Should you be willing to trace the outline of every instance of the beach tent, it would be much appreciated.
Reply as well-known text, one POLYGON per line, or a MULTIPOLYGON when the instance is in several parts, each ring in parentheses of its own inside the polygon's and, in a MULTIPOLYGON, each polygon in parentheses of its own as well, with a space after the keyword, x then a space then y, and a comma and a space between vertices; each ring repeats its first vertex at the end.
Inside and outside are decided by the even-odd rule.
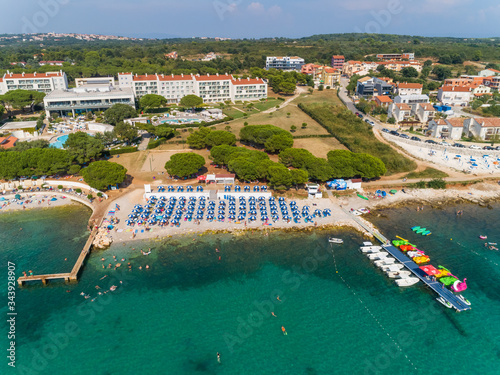
POLYGON ((51 198, 50 201, 55 201, 58 199, 56 198, 51 198))
POLYGON ((15 199, 19 200, 20 198, 21 200, 21 195, 20 194, 16 194, 15 197, 15 199))
POLYGON ((427 265, 419 267, 422 270, 428 275, 435 275, 440 273, 440 271, 433 266, 431 265, 427 265))

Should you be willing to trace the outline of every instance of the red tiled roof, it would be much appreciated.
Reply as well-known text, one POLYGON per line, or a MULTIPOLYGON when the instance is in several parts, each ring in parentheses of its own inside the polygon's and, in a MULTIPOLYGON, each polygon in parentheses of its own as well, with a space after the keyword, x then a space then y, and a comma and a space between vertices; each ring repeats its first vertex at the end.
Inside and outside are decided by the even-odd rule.
POLYGON ((45 77, 58 76, 62 76, 60 72, 54 72, 38 73, 34 72, 36 73, 26 73, 18 74, 20 73, 13 74, 15 73, 9 73, 5 74, 5 78, 23 79, 24 78, 36 78, 45 77))
POLYGON ((478 123, 483 127, 500 127, 500 118, 475 118, 474 120, 478 123))
POLYGON ((264 84, 264 82, 262 79, 258 78, 250 79, 252 78, 249 78, 245 79, 239 79, 237 80, 233 79, 232 82, 233 85, 245 85, 260 84, 264 84))
POLYGON ((232 80, 233 78, 231 75, 227 74, 223 75, 203 75, 197 76, 199 75, 194 76, 195 80, 200 81, 213 81, 228 80, 232 80))
POLYGON ((215 177, 218 178, 234 178, 235 176, 235 174, 216 174, 215 177))
POLYGON ((420 105, 418 105, 426 111, 436 111, 432 104, 428 103, 420 103, 420 105))
POLYGON ((134 75, 133 77, 133 81, 156 81, 158 80, 157 76, 153 74, 154 75, 134 75))
POLYGON ((434 120, 434 122, 438 125, 447 125, 447 122, 443 119, 437 119, 439 120, 434 120))
POLYGON ((381 102, 382 103, 392 103, 393 101, 389 96, 383 95, 381 95, 374 98, 377 98, 375 99, 381 102))
POLYGON ((333 55, 332 58, 337 59, 343 59, 346 58, 342 55, 333 55))
POLYGON ((446 120, 452 127, 458 127, 460 128, 464 126, 463 121, 464 123, 463 119, 459 118, 451 118, 446 120))
POLYGON ((454 92, 452 91, 459 92, 469 92, 471 91, 470 87, 460 86, 443 86, 439 89, 445 92, 454 92))
POLYGON ((158 79, 161 81, 191 81, 193 80, 193 76, 191 75, 185 74, 187 75, 158 75, 158 79))
POLYGON ((423 85, 418 83, 411 83, 403 82, 405 83, 400 83, 398 84, 398 88, 415 89, 422 89, 423 87, 423 85))
POLYGON ((411 110, 411 108, 408 104, 404 103, 396 103, 395 105, 401 110, 407 110, 407 111, 411 110))

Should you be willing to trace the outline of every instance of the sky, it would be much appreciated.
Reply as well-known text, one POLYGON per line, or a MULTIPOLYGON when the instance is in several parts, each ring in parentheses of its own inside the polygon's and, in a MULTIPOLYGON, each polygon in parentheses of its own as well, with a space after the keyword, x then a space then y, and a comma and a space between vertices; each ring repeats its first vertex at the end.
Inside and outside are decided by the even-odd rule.
POLYGON ((500 1, 493 0, 282 0, 87 0, 0 0, 0 33, 49 32, 115 35, 137 37, 220 37, 243 38, 282 37, 296 38, 319 34, 362 32, 430 36, 473 37, 492 37, 499 36, 498 20, 500 16, 500 1))

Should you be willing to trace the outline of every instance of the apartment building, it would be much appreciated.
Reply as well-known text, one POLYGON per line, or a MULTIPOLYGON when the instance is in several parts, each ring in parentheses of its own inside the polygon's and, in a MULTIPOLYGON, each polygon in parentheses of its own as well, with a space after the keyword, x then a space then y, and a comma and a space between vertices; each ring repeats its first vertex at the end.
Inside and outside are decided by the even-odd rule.
POLYGON ((421 103, 419 104, 418 104, 415 111, 414 111, 416 116, 420 122, 425 124, 426 123, 434 119, 437 111, 436 110, 431 103, 421 103))
POLYGON ((93 77, 91 78, 77 78, 75 79, 75 83, 76 87, 80 87, 88 85, 108 85, 115 86, 115 81, 114 77, 93 77))
POLYGON ((462 136, 464 129, 464 120, 459 118, 454 118, 452 119, 443 119, 431 120, 426 131, 426 135, 431 136, 436 138, 456 140, 460 140, 462 136))
POLYGON ((416 54, 412 53, 393 53, 391 54, 378 54, 376 55, 377 59, 384 61, 395 60, 393 61, 410 60, 414 60, 416 54))
POLYGON ((126 104, 135 108, 135 97, 132 88, 128 87, 123 87, 117 88, 106 84, 104 85, 86 85, 73 89, 59 90, 55 90, 46 95, 44 99, 44 107, 48 118, 52 113, 56 113, 61 116, 69 115, 73 116, 91 111, 104 111, 116 104, 126 104))
POLYGON ((21 89, 22 90, 36 91, 40 92, 49 93, 55 90, 63 90, 68 88, 68 82, 66 74, 62 70, 58 72, 34 73, 20 73, 16 74, 8 71, 2 78, 3 84, 0 81, 0 91, 4 93, 8 92, 8 91, 21 89))
POLYGON ((331 60, 331 64, 332 68, 338 69, 338 70, 342 71, 345 61, 345 57, 342 55, 333 55, 331 60))
POLYGON ((438 93, 437 98, 441 103, 445 105, 458 106, 466 106, 470 103, 472 96, 472 91, 471 87, 463 86, 443 86, 438 89, 438 93))
POLYGON ((283 57, 266 57, 266 65, 265 69, 275 69, 289 71, 300 71, 302 67, 305 63, 304 59, 296 56, 290 57, 287 56, 283 57))
POLYGON ((464 129, 465 133, 469 136, 474 136, 487 141, 491 140, 493 138, 500 139, 500 118, 469 118, 464 121, 464 129))
POLYGON ((422 93, 423 85, 418 83, 414 83, 400 82, 397 86, 397 94, 400 95, 421 95, 422 93))
POLYGON ((233 101, 238 100, 246 101, 251 100, 258 100, 262 98, 267 98, 267 82, 259 78, 251 79, 235 79, 232 75, 226 74, 222 75, 218 74, 214 75, 167 75, 161 74, 147 75, 139 75, 131 73, 118 73, 118 82, 120 87, 127 87, 133 89, 135 96, 139 98, 147 94, 155 94, 160 95, 166 98, 168 103, 179 103, 182 98, 187 95, 195 95, 199 96, 206 102, 223 102, 227 100, 233 101))

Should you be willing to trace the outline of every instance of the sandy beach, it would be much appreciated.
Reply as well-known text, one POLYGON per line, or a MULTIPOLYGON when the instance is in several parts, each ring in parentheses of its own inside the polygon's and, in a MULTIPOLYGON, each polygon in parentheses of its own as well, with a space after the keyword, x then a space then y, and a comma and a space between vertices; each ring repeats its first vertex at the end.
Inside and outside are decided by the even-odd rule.
POLYGON ((67 194, 48 192, 38 192, 36 193, 24 193, 20 194, 22 198, 21 200, 15 199, 16 194, 8 194, 0 196, 0 214, 4 212, 20 210, 27 210, 36 209, 57 207, 70 204, 76 204, 76 202, 72 201, 67 194), (57 200, 50 200, 54 198, 57 200))
MULTIPOLYGON (((351 227, 366 234, 365 230, 353 220, 351 209, 356 210, 363 208, 370 210, 403 204, 418 204, 428 208, 437 204, 445 204, 450 201, 471 203, 487 205, 487 202, 500 200, 500 185, 493 183, 478 183, 467 187, 442 190, 424 189, 405 189, 404 193, 400 190, 394 195, 389 194, 384 198, 374 197, 373 193, 363 192, 370 200, 364 200, 354 194, 348 197, 333 197, 312 200, 306 199, 296 201, 299 209, 308 204, 312 211, 316 209, 329 209, 333 212, 331 216, 316 218, 314 222, 303 223, 286 222, 282 220, 266 225, 258 220, 253 222, 221 221, 214 221, 210 222, 204 219, 198 222, 182 220, 179 227, 170 225, 162 227, 155 225, 150 226, 149 230, 144 226, 127 226, 125 222, 136 204, 146 204, 142 189, 137 189, 113 201, 109 206, 101 226, 100 237, 115 243, 127 242, 133 240, 156 239, 179 235, 221 232, 238 232, 246 230, 268 230, 279 229, 302 230, 324 227, 351 227), (118 223, 111 223, 112 218, 119 219, 118 223), (108 225, 113 225, 113 229, 108 229, 108 225)), ((372 226, 368 222, 364 220, 366 224, 372 226)), ((291 202, 287 198, 287 203, 291 202)))

